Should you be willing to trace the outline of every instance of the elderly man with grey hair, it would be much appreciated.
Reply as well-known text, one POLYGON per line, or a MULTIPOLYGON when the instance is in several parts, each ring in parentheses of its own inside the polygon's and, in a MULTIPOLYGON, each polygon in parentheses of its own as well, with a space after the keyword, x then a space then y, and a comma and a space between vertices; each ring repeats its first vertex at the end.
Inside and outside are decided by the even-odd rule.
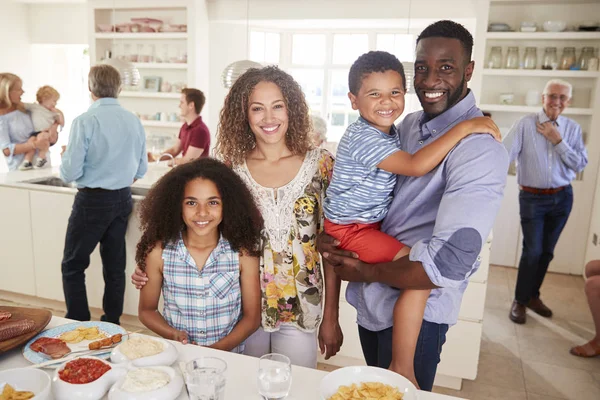
POLYGON ((511 162, 517 160, 517 176, 520 187, 519 199, 521 224, 523 233, 523 248, 520 260, 514 300, 508 317, 515 323, 522 324, 526 322, 526 307, 545 317, 552 317, 552 311, 540 300, 540 289, 549 265, 553 257, 554 249, 571 211, 573 203, 573 193, 571 182, 588 163, 587 154, 583 141, 581 127, 574 121, 561 115, 570 103, 572 92, 572 85, 566 81, 555 79, 547 82, 542 95, 543 108, 540 112, 525 116, 514 124, 505 141, 511 162))
POLYGON ((89 75, 89 88, 93 102, 87 111, 73 121, 68 144, 62 160, 60 175, 65 182, 75 182, 78 189, 67 228, 62 266, 63 287, 67 309, 67 318, 83 321, 90 319, 85 283, 85 271, 89 265, 91 254, 99 242, 105 284, 103 302, 104 314, 102 320, 118 324, 123 310, 126 259, 125 238, 129 216, 133 207, 130 185, 137 179, 142 178, 147 170, 147 163, 145 133, 138 117, 121 107, 117 99, 121 84, 119 72, 109 65, 99 65, 91 68, 89 75))

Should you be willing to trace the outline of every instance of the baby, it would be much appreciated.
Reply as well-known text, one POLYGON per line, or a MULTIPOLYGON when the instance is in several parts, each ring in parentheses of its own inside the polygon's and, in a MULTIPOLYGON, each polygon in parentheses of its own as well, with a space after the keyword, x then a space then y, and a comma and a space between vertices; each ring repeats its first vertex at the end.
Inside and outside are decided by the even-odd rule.
MULTIPOLYGON (((34 128, 32 136, 36 136, 44 131, 48 131, 50 145, 56 144, 58 137, 58 125, 64 128, 64 116, 62 112, 56 108, 56 104, 60 97, 59 92, 50 86, 43 86, 37 91, 36 95, 37 103, 25 104, 26 109, 30 112, 34 128)), ((19 168, 21 170, 29 170, 33 168, 32 161, 36 151, 35 149, 25 153, 24 161, 19 168)), ((47 163, 47 150, 38 150, 38 157, 35 168, 43 168, 47 163)))

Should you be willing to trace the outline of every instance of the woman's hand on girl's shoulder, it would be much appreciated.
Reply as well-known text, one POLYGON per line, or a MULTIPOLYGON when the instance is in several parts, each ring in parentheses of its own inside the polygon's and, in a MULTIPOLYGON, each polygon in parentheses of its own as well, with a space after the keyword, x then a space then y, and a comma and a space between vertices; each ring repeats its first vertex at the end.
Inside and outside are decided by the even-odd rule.
MULTIPOLYGON (((146 269, 158 267, 161 274, 162 272, 162 244, 159 242, 157 242, 153 249, 149 253, 146 258, 146 269)), ((141 289, 145 286, 148 281, 148 276, 146 272, 142 270, 139 266, 136 266, 135 272, 131 275, 132 283, 137 289, 141 289)))
POLYGON ((137 266, 134 272, 131 276, 132 282, 136 289, 142 289, 146 284, 148 280, 147 275, 147 274, 138 267, 137 266))

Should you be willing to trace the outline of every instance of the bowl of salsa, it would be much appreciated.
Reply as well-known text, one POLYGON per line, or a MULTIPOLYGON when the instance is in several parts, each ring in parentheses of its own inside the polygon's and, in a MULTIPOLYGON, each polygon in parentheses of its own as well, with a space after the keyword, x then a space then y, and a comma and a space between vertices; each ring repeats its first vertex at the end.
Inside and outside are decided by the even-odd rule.
POLYGON ((94 400, 102 398, 113 384, 127 371, 123 368, 115 368, 109 363, 101 359, 94 357, 81 357, 68 361, 56 370, 53 379, 52 391, 56 400, 66 400, 75 398, 80 399, 94 400))

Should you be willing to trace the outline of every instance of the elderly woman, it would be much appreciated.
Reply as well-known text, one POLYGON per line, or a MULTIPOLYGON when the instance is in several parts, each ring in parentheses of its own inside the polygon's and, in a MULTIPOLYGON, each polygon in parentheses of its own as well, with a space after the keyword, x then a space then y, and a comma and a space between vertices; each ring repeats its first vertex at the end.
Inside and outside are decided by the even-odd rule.
POLYGON ((21 99, 24 92, 22 88, 22 80, 16 75, 9 73, 0 73, 0 148, 7 161, 8 170, 16 170, 23 160, 25 153, 33 149, 40 150, 46 150, 50 147, 49 138, 49 134, 47 131, 40 133, 37 137, 31 136, 34 130, 31 118, 27 113, 21 99))
POLYGON ((327 142, 327 124, 325 120, 321 117, 315 114, 311 114, 311 119, 312 129, 310 133, 310 138, 315 147, 319 147, 327 150, 334 155, 336 154, 338 142, 327 142))

